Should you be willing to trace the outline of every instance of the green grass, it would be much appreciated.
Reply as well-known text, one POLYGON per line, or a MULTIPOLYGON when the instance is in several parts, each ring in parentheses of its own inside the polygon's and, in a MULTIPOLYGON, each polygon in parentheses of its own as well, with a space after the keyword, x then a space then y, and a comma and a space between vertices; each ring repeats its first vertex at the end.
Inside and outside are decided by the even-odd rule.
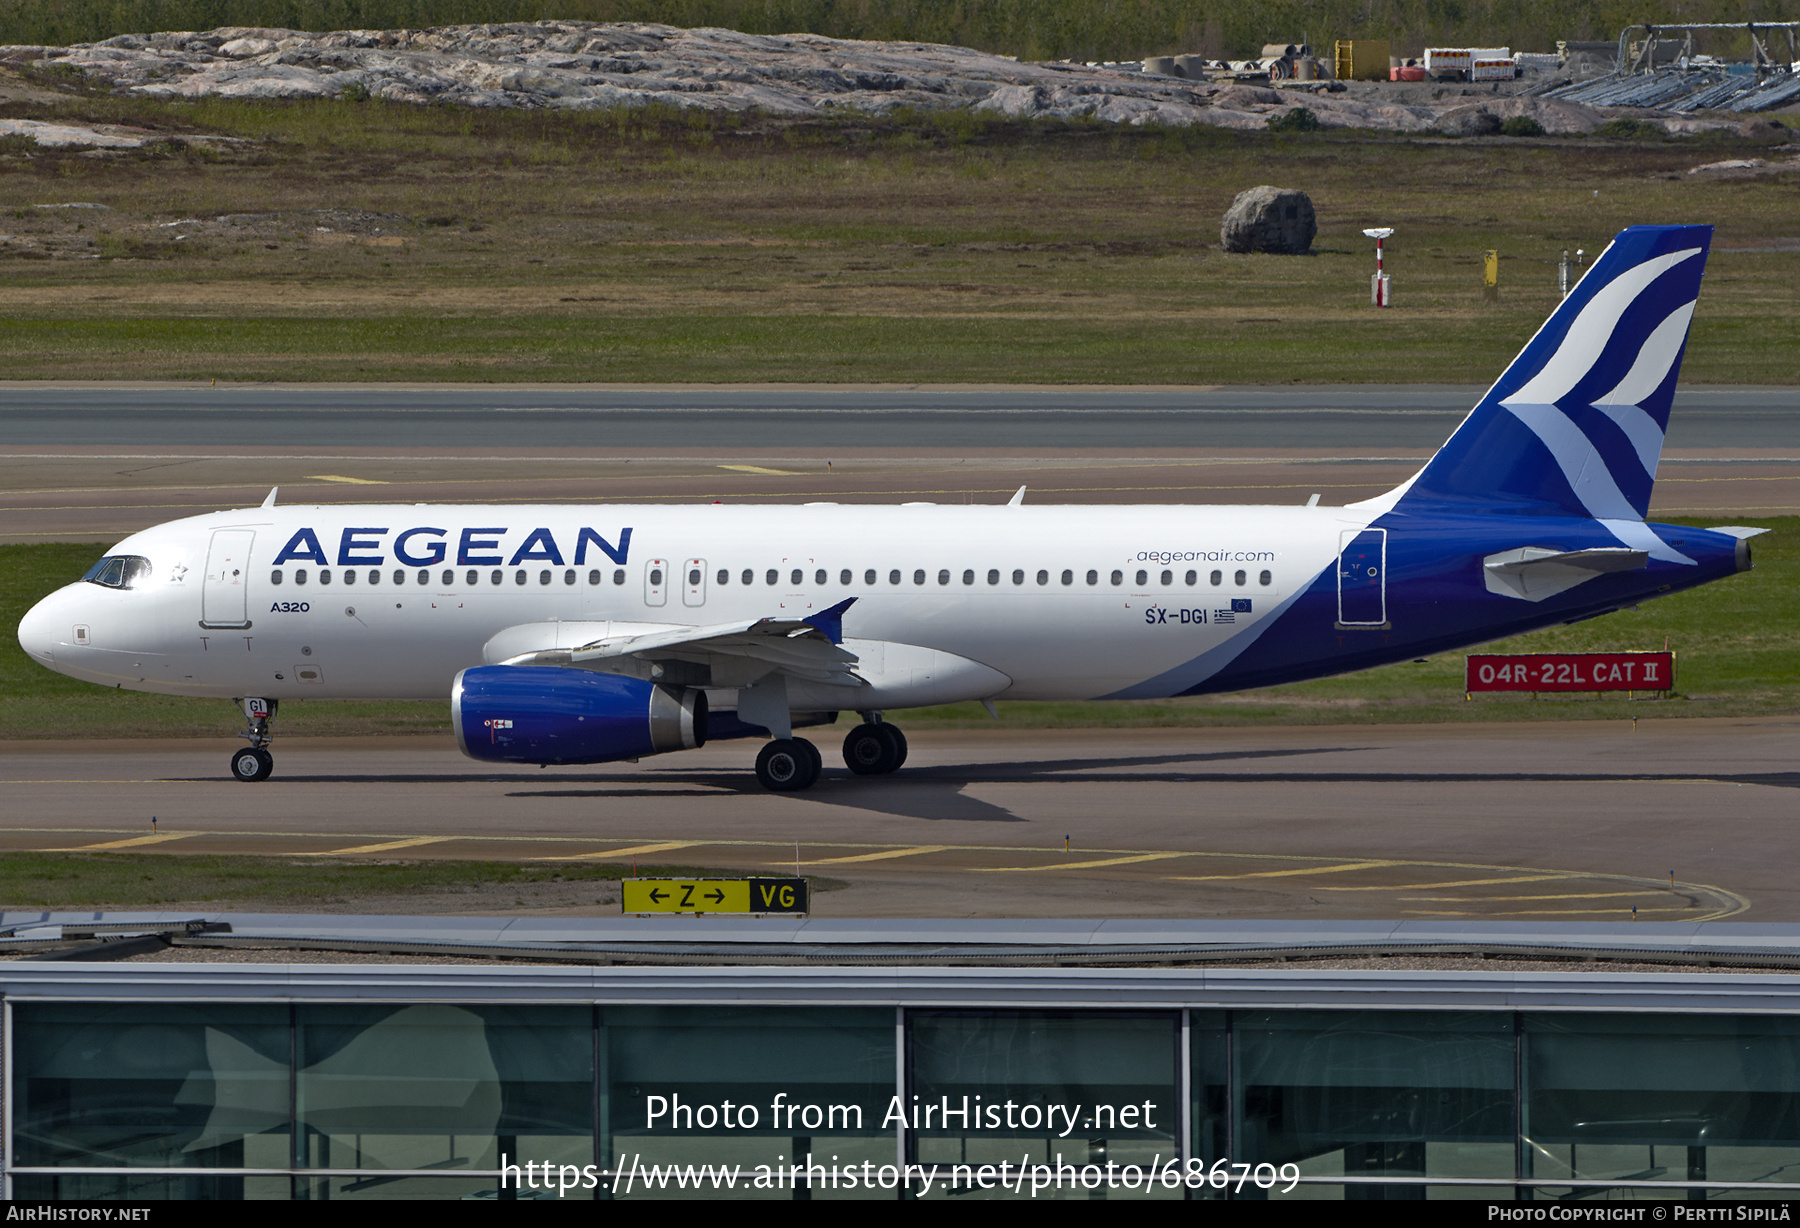
POLYGON ((1555 262, 1564 249, 1597 252, 1619 228, 1637 222, 1712 221, 1719 227, 1683 373, 1691 383, 1800 383, 1799 216, 1792 173, 1723 180, 1687 174, 1696 164, 1769 152, 1734 133, 1657 140, 1510 139, 1499 144, 1362 132, 1281 133, 997 121, 954 112, 800 122, 666 112, 496 112, 334 102, 173 101, 73 96, 52 104, 0 104, 0 115, 138 124, 170 139, 141 155, 0 148, 0 231, 0 378, 547 381, 976 381, 1173 383, 1488 379, 1556 305, 1555 262), (1265 181, 1307 190, 1318 209, 1321 232, 1310 257, 1230 255, 1218 249, 1218 221, 1237 192, 1265 181), (1376 222, 1399 228, 1388 248, 1396 307, 1379 313, 1366 305, 1372 254, 1359 229, 1376 222), (1500 251, 1501 298, 1482 301, 1481 254, 1500 251), (180 142, 200 132, 238 138, 216 150, 180 142), (36 210, 32 204, 102 202, 110 211, 36 210), (317 218, 312 210, 365 210, 361 222, 317 218), (167 225, 244 214, 261 222, 167 225))
MULTIPOLYGON (((526 888, 558 883, 613 883, 634 873, 630 864, 568 864, 550 867, 504 862, 460 861, 366 862, 272 857, 187 855, 146 858, 142 855, 12 852, 0 859, 0 896, 10 908, 153 908, 179 903, 255 901, 258 906, 283 905, 314 906, 433 893, 471 892, 489 888, 526 888)), ((642 877, 694 877, 719 874, 691 866, 645 866, 636 871, 642 877)))
MULTIPOLYGON (((1696 524, 1752 524, 1772 529, 1754 541, 1755 569, 1707 586, 1645 603, 1639 609, 1507 640, 1482 651, 1522 652, 1661 649, 1666 641, 1678 654, 1677 690, 1671 698, 1629 702, 1623 697, 1462 696, 1462 652, 1343 676, 1223 696, 1126 703, 1002 703, 1002 724, 1012 728, 1194 726, 1764 715, 1800 710, 1800 518, 1689 521, 1696 524)), ((0 738, 19 739, 86 737, 215 737, 234 734, 241 720, 229 701, 156 696, 95 687, 36 666, 8 633, 0 642, 0 738)), ((447 702, 291 701, 281 709, 281 735, 339 736, 450 732, 447 702)), ((105 547, 73 545, 0 546, 0 622, 10 629, 38 597, 81 575, 105 547)), ((909 711, 903 723, 911 729, 985 727, 992 722, 978 706, 971 704, 909 711)))

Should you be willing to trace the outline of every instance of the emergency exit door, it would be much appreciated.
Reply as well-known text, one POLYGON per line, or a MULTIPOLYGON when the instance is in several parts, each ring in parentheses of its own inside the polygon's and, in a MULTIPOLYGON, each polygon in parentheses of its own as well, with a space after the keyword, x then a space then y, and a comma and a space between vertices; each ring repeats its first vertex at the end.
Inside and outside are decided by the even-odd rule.
POLYGON ((1343 530, 1340 536, 1340 553, 1338 561, 1338 628, 1385 628, 1388 623, 1385 606, 1386 558, 1387 531, 1383 529, 1368 529, 1363 531, 1343 530))

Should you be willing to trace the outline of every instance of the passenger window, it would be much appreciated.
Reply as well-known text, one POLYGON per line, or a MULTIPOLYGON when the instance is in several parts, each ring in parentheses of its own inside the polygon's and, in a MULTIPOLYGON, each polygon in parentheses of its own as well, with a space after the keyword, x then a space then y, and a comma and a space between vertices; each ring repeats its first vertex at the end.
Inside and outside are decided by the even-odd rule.
POLYGON ((965 569, 962 582, 966 586, 972 586, 975 582, 975 571, 972 569, 965 569))
POLYGON ((923 585, 926 581, 926 572, 922 569, 916 569, 913 578, 914 585, 923 585))
POLYGON ((845 586, 851 585, 853 581, 853 573, 848 569, 843 569, 840 573, 840 585, 845 586))
MULTIPOLYGON (((442 572, 441 581, 442 587, 449 588, 454 585, 454 571, 448 569, 442 572)), ((422 582, 427 573, 421 572, 422 582)))
POLYGON ((574 569, 567 569, 564 575, 564 582, 566 586, 573 586, 576 582, 576 573, 574 569))
POLYGON ((726 586, 729 582, 729 571, 726 569, 721 569, 717 572, 716 579, 716 583, 720 586, 726 586))
POLYGON ((467 587, 474 587, 478 585, 479 581, 479 573, 474 570, 468 570, 465 576, 465 583, 467 587))
POLYGON ((1021 569, 1015 569, 1012 573, 1012 582, 1016 585, 1023 585, 1025 581, 1025 572, 1021 569))
POLYGON ((796 568, 791 571, 790 581, 792 586, 797 587, 803 585, 803 570, 796 568))
POLYGON ((1136 585, 1141 588, 1147 586, 1148 582, 1148 575, 1147 571, 1141 569, 1136 572, 1135 579, 1136 585))
POLYGON ((1172 584, 1173 580, 1173 573, 1169 570, 1164 570, 1161 574, 1160 581, 1163 586, 1168 586, 1172 584))
MULTIPOLYGON (((394 583, 398 586, 403 586, 406 581, 406 572, 400 569, 396 569, 393 574, 394 583)), ((428 581, 428 573, 421 572, 422 583, 428 581)))
POLYGON ((1119 570, 1113 570, 1110 575, 1110 583, 1114 586, 1120 586, 1123 582, 1123 573, 1119 570))
POLYGON ((815 574, 815 585, 822 586, 826 585, 828 581, 828 574, 826 570, 822 569, 818 569, 815 574))
POLYGON ((1043 586, 1049 584, 1049 571, 1041 569, 1037 573, 1036 579, 1038 585, 1043 586))
POLYGON ((1098 582, 1098 572, 1095 570, 1089 570, 1086 574, 1086 583, 1090 586, 1095 586, 1098 582))
POLYGON ((744 569, 741 576, 741 582, 746 586, 754 584, 754 572, 750 569, 744 569))
POLYGON ((999 585, 1001 576, 999 569, 990 569, 987 574, 987 583, 990 585, 999 585))
POLYGON ((1213 570, 1210 574, 1209 578, 1211 586, 1216 587, 1222 585, 1222 572, 1218 570, 1213 570))
POLYGON ((1067 586, 1072 585, 1074 578, 1074 574, 1072 570, 1064 569, 1061 574, 1061 581, 1062 585, 1067 586))
POLYGON ((417 574, 417 580, 420 586, 429 586, 431 582, 431 575, 428 569, 421 569, 417 574))
POLYGON ((588 584, 595 587, 601 583, 601 573, 599 569, 591 569, 588 574, 588 584))
POLYGON ((1197 572, 1193 570, 1188 570, 1185 576, 1185 584, 1189 587, 1195 586, 1197 581, 1198 576, 1197 572))
POLYGON ((1260 572, 1259 581, 1260 585, 1265 586, 1271 585, 1272 581, 1272 571, 1264 570, 1260 572))
POLYGON ((766 574, 766 583, 771 586, 779 584, 779 572, 775 569, 769 569, 766 574))
POLYGON ((626 581, 626 571, 622 568, 617 568, 613 574, 613 584, 620 586, 624 585, 626 581))
POLYGON ((490 583, 500 586, 503 582, 503 572, 499 569, 495 569, 491 572, 490 583))
POLYGON ((308 574, 306 569, 296 569, 294 581, 296 585, 302 586, 306 584, 308 574))
POLYGON ((319 573, 319 583, 322 585, 329 585, 332 581, 332 571, 329 569, 321 569, 319 573))
POLYGON ((890 570, 889 577, 889 583, 896 586, 902 584, 902 574, 899 569, 890 570))
POLYGON ((527 580, 527 572, 523 569, 518 569, 515 573, 515 584, 521 586, 525 584, 527 580))
POLYGON ((663 586, 664 581, 664 575, 661 568, 652 568, 649 574, 649 581, 652 588, 663 586))
POLYGON ((278 586, 283 583, 283 574, 280 569, 272 571, 270 581, 272 585, 278 586))
MULTIPOLYGON (((355 583, 356 575, 355 570, 346 568, 343 574, 342 580, 345 585, 352 585, 355 583)), ((322 573, 322 578, 326 573, 322 573)))
POLYGON ((947 586, 951 580, 951 572, 947 569, 940 569, 938 576, 938 582, 940 586, 947 586))
POLYGON ((688 586, 692 588, 700 588, 702 577, 702 573, 700 569, 696 568, 691 568, 688 574, 688 586))
POLYGON ((379 570, 375 569, 370 569, 368 575, 368 582, 372 585, 378 585, 381 579, 381 574, 379 570))
POLYGON ((869 569, 865 571, 864 582, 869 585, 874 586, 877 582, 877 572, 873 569, 869 569))
POLYGON ((1246 572, 1242 570, 1235 571, 1234 583, 1236 587, 1241 587, 1245 586, 1247 578, 1246 572))
POLYGON ((540 571, 539 580, 540 586, 546 586, 550 584, 552 573, 548 569, 540 571))

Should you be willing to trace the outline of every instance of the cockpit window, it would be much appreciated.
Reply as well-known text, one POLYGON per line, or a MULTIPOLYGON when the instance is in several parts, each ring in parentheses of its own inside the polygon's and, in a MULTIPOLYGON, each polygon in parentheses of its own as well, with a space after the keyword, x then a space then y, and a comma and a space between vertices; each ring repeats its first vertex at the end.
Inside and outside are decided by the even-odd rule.
POLYGON ((85 581, 116 589, 132 589, 150 576, 152 568, 149 560, 141 556, 108 556, 101 559, 81 578, 85 581))

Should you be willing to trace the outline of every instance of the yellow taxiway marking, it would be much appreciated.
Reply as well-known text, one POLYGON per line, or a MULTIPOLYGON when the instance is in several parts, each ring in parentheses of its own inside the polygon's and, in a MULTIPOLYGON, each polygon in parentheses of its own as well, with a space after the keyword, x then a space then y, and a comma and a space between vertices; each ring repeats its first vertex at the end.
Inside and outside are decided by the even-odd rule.
POLYGON ((1182 852, 1161 852, 1119 857, 1106 859, 1027 866, 989 867, 972 867, 973 872, 1028 872, 1095 868, 1173 858, 1190 857, 1195 854, 1182 852))
POLYGON ((640 855, 693 847, 714 842, 700 841, 682 841, 642 845, 567 856, 537 858, 533 860, 556 861, 591 860, 640 855))
POLYGON ((373 844, 313 852, 304 852, 297 854, 304 856, 336 856, 365 854, 383 852, 437 843, 460 838, 454 837, 437 836, 402 839, 373 844))
POLYGON ((142 846, 167 842, 182 839, 199 833, 184 832, 150 835, 70 848, 40 850, 46 852, 66 852, 103 850, 142 846))
POLYGON ((871 853, 804 861, 799 864, 815 866, 870 862, 923 854, 945 850, 953 846, 929 845, 903 848, 871 853))
POLYGON ((386 481, 339 475, 306 475, 305 481, 322 481, 346 484, 367 484, 371 485, 382 484, 391 484, 386 481))
POLYGON ((1605 892, 1535 895, 1511 895, 1476 897, 1458 896, 1442 897, 1422 896, 1397 896, 1399 900, 1413 902, 1460 902, 1477 903, 1507 901, 1532 901, 1586 899, 1629 897, 1636 898, 1655 893, 1654 887, 1645 890, 1628 892, 1605 892))
POLYGON ((720 464, 717 468, 730 471, 756 474, 790 476, 805 476, 799 472, 746 464, 720 464))
MULTIPOLYGON (((1381 886, 1325 886, 1320 890, 1339 891, 1382 891, 1440 889, 1497 884, 1573 879, 1587 876, 1577 872, 1543 874, 1411 884, 1393 884, 1381 886)), ((1386 863, 1391 864, 1410 864, 1406 863, 1386 863)))
MULTIPOLYGON (((1354 871, 1375 868, 1390 867, 1402 863, 1386 860, 1349 863, 1339 865, 1247 873, 1232 875, 1194 876, 1168 876, 1167 881, 1179 881, 1198 882, 1297 876, 1354 871)), ((1385 890, 1396 890, 1391 885, 1385 890)))

